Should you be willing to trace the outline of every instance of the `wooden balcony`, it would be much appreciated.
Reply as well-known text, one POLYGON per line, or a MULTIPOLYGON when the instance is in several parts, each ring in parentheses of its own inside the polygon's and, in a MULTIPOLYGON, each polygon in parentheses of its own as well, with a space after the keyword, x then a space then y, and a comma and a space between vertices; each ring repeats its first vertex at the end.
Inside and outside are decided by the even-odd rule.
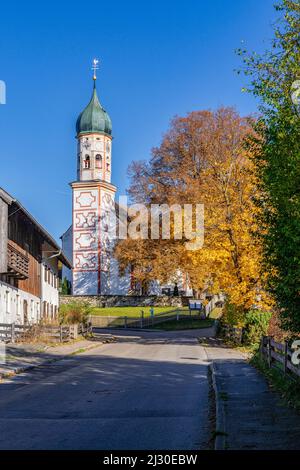
POLYGON ((13 277, 17 279, 23 280, 29 278, 29 257, 20 252, 18 249, 13 246, 8 242, 8 270, 7 274, 9 277, 13 277))

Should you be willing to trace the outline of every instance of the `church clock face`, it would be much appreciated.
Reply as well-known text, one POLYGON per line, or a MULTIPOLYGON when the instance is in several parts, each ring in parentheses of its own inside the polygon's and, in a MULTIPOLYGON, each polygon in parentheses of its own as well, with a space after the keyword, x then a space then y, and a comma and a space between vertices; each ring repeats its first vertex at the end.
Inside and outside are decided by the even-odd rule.
POLYGON ((95 150, 101 151, 102 149, 103 151, 103 142, 101 141, 96 141, 95 144, 95 150))

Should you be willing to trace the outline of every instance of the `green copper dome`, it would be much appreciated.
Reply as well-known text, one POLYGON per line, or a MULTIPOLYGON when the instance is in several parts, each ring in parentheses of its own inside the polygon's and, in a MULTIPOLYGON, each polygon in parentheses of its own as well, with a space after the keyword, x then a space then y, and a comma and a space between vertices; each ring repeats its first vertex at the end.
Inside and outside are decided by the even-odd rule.
POLYGON ((96 85, 94 80, 94 87, 92 96, 90 101, 87 106, 79 116, 76 123, 76 129, 77 135, 81 134, 90 133, 103 133, 111 135, 112 131, 112 126, 110 118, 107 113, 101 105, 97 95, 96 85))

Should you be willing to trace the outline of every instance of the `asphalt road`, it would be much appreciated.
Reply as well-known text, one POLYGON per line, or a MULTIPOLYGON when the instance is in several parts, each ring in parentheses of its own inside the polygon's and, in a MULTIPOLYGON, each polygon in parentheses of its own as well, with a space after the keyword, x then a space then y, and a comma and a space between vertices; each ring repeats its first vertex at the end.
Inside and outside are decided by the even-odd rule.
POLYGON ((119 333, 115 343, 101 345, 95 349, 19 375, 0 384, 0 449, 126 449, 130 450, 143 449, 207 449, 210 436, 207 369, 207 362, 204 350, 199 344, 193 331, 185 335, 181 332, 163 333, 149 332, 119 333))

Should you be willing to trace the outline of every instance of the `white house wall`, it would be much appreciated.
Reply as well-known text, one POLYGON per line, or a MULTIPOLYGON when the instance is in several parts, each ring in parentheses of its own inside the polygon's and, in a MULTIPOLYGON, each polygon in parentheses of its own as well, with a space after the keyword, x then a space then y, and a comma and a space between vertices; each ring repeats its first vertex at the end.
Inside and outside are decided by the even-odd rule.
POLYGON ((24 316, 24 301, 27 301, 27 319, 28 323, 35 323, 40 319, 41 313, 41 303, 39 298, 22 290, 0 281, 0 323, 13 323, 24 324, 25 319, 24 316))
POLYGON ((127 295, 130 290, 131 284, 131 276, 129 270, 126 272, 124 276, 120 276, 119 274, 119 270, 118 261, 114 258, 111 259, 110 274, 110 283, 111 281, 110 290, 110 294, 113 295, 127 295))
MULTIPOLYGON (((57 311, 59 304, 58 278, 58 274, 54 267, 49 262, 47 266, 53 275, 51 276, 55 275, 55 282, 51 281, 52 282, 45 281, 45 272, 46 266, 43 264, 41 267, 41 299, 43 306, 45 301, 48 306, 48 316, 54 315, 57 311)), ((44 313, 43 310, 42 308, 42 313, 44 313)))

